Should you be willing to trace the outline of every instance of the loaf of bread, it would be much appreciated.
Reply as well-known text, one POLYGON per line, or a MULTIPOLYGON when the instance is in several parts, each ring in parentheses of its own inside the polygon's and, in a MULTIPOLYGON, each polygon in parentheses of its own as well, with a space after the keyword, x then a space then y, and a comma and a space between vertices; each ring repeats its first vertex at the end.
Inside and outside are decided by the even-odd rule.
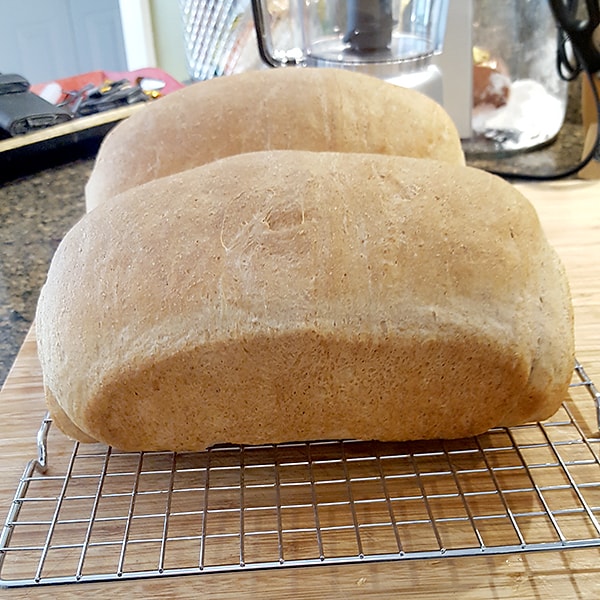
POLYGON ((548 418, 565 398, 574 363, 572 311, 565 272, 554 250, 549 246, 532 205, 510 184, 482 171, 438 161, 371 154, 267 151, 230 157, 139 186, 104 202, 82 219, 63 239, 54 257, 39 302, 36 318, 39 352, 51 415, 68 435, 85 441, 98 440, 125 450, 199 450, 218 443, 258 444, 300 440, 345 438, 395 440, 462 437, 480 433, 492 427, 548 418))
POLYGON ((419 92, 402 88, 367 75, 339 69, 305 68, 284 68, 238 74, 196 83, 148 105, 115 127, 104 140, 86 189, 87 211, 118 193, 147 181, 198 166, 230 155, 261 150, 294 149, 317 151, 363 152, 433 158, 464 165, 464 158, 458 133, 451 119, 439 105, 419 92))

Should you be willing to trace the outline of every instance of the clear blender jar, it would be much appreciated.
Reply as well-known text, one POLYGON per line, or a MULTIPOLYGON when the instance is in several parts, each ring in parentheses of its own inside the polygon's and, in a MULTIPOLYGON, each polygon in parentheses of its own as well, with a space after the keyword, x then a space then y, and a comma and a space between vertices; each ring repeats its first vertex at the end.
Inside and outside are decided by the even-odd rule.
POLYGON ((343 68, 364 72, 399 85, 419 90, 441 103, 443 99, 442 76, 432 58, 442 50, 449 0, 252 0, 252 5, 260 55, 265 63, 271 66, 307 66, 343 68))

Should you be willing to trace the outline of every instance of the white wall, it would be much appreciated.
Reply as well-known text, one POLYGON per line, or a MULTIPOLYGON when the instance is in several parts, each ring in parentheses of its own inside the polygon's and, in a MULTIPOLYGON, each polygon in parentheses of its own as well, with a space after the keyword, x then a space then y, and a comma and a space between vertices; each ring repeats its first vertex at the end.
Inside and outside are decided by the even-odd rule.
POLYGON ((175 0, 150 0, 150 8, 152 20, 157 65, 176 79, 183 81, 189 78, 187 67, 184 44, 183 21, 179 7, 179 2, 175 0))
POLYGON ((179 2, 175 0, 120 0, 120 7, 127 58, 128 69, 133 70, 146 67, 159 67, 176 79, 183 81, 188 79, 188 75, 185 55, 183 31, 183 21, 180 13, 179 2))

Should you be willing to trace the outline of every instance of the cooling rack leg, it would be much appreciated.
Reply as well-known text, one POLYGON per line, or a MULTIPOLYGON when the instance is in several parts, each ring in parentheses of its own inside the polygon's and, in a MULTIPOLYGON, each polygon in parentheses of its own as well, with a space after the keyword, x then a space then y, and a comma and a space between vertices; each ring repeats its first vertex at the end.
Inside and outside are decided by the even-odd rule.
POLYGON ((38 455, 37 460, 34 461, 34 468, 41 473, 45 473, 48 467, 48 460, 47 443, 48 435, 52 420, 49 414, 47 412, 37 433, 37 447, 38 455))

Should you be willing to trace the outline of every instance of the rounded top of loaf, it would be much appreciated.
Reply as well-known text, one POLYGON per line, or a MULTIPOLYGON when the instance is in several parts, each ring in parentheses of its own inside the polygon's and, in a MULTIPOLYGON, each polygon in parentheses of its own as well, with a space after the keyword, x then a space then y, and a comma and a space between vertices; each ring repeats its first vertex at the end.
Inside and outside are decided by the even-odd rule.
POLYGON ((419 92, 394 85, 371 76, 341 69, 303 68, 280 68, 249 72, 198 82, 151 103, 116 126, 104 139, 85 192, 88 211, 120 192, 145 182, 204 164, 230 155, 265 150, 287 149, 388 154, 436 159, 464 165, 464 157, 456 127, 444 109, 433 100, 419 92))

